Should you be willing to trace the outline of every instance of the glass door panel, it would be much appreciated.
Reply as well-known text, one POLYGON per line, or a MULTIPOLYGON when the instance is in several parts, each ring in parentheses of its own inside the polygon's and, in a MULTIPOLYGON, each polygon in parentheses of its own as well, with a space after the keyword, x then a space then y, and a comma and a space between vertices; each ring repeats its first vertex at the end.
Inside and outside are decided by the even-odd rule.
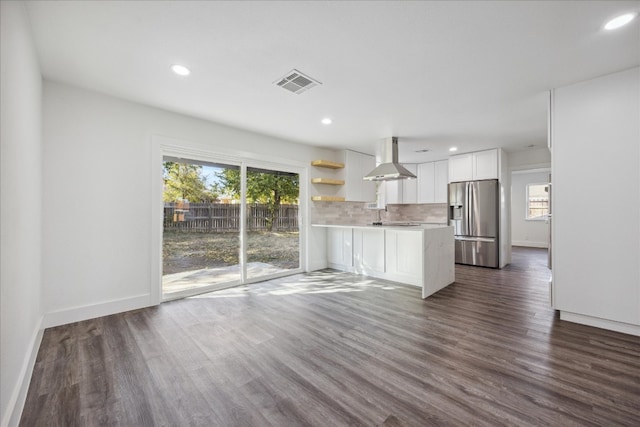
POLYGON ((241 205, 238 198, 230 188, 229 182, 235 179, 239 182, 240 166, 219 164, 166 157, 163 160, 164 187, 163 191, 164 207, 163 234, 163 265, 162 278, 163 300, 228 287, 241 282, 240 255, 240 213, 241 205))
POLYGON ((284 273, 288 271, 300 268, 299 198, 299 174, 281 171, 248 167, 246 174, 246 241, 247 279, 252 279, 284 273))

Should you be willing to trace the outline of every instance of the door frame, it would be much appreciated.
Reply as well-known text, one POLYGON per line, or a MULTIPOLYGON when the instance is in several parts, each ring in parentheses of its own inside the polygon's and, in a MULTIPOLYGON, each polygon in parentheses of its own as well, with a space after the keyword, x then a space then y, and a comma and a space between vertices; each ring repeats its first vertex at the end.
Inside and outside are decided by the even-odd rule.
POLYGON ((261 154, 222 149, 218 146, 204 145, 190 141, 157 135, 151 135, 151 215, 151 256, 150 305, 157 305, 163 302, 224 288, 216 286, 214 290, 207 287, 197 288, 197 292, 177 292, 169 298, 163 298, 162 287, 162 270, 163 260, 162 256, 163 216, 163 177, 162 164, 164 156, 221 164, 226 164, 240 167, 242 180, 241 197, 240 257, 241 277, 239 282, 231 282, 225 288, 244 285, 300 273, 307 270, 308 259, 307 255, 309 230, 308 182, 308 163, 292 160, 283 165, 281 158, 261 154), (251 167, 295 173, 299 174, 299 206, 298 210, 299 230, 299 268, 273 274, 247 279, 246 262, 246 173, 247 167, 251 167))

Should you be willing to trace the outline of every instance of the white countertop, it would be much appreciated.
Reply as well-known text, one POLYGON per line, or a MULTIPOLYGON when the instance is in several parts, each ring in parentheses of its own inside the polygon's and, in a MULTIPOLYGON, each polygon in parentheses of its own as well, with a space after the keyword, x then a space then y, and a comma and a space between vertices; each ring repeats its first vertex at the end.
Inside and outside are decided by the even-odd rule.
POLYGON ((422 231, 428 229, 436 229, 450 227, 445 224, 421 223, 405 222, 397 223, 389 222, 382 225, 362 224, 311 224, 315 227, 325 227, 348 228, 373 229, 383 229, 409 230, 422 231))

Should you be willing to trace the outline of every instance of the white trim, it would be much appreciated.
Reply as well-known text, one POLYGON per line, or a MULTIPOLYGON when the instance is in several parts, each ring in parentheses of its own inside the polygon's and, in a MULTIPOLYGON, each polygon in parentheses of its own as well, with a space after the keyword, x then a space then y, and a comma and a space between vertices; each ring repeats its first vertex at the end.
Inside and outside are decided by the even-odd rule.
POLYGON ((560 319, 571 322, 595 327, 633 335, 640 336, 640 325, 637 325, 626 323, 603 319, 585 315, 563 311, 560 311, 560 319))
POLYGON ((545 173, 549 173, 551 170, 550 166, 548 167, 538 167, 532 168, 532 166, 536 166, 547 165, 545 164, 538 164, 534 165, 524 165, 521 167, 525 167, 528 169, 519 169, 516 165, 516 168, 512 169, 511 173, 514 174, 518 175, 522 174, 545 173))
POLYGON ((71 323, 100 317, 155 305, 150 294, 145 294, 95 304, 80 306, 62 310, 45 313, 42 327, 48 328, 71 323))
POLYGON ((512 246, 526 247, 541 248, 548 248, 548 243, 546 242, 525 241, 514 241, 516 240, 512 241, 512 246))
POLYGON ((239 244, 241 250, 239 256, 239 262, 241 267, 240 272, 240 280, 242 284, 246 283, 247 275, 247 250, 248 242, 246 226, 247 216, 247 202, 246 198, 247 194, 247 168, 246 163, 243 163, 240 170, 240 214, 240 227, 239 234, 240 240, 239 244))
POLYGON ((170 293, 165 296, 163 293, 162 303, 171 301, 190 297, 195 296, 202 294, 226 289, 234 287, 240 286, 241 284, 240 280, 234 280, 229 282, 209 285, 200 286, 196 288, 191 288, 180 291, 170 293))
POLYGON ((309 260, 308 263, 308 267, 307 272, 315 271, 324 269, 329 268, 328 264, 325 258, 324 260, 314 259, 316 260, 309 260))
POLYGON ((43 324, 43 317, 41 317, 33 333, 31 343, 24 358, 17 381, 7 405, 6 411, 3 416, 1 426, 5 427, 18 425, 21 417, 30 383, 38 352, 42 339, 44 331, 43 324))

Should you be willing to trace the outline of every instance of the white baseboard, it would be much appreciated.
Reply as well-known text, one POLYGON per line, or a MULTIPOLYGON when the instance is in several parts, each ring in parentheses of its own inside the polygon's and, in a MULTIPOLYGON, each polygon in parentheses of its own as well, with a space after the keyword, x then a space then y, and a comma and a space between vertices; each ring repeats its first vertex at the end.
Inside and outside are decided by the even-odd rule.
POLYGON ((310 260, 309 262, 307 271, 309 272, 324 269, 328 267, 328 265, 326 259, 324 260, 310 260))
POLYGON ((46 313, 44 317, 44 328, 52 327, 118 313, 142 308, 155 305, 151 300, 151 294, 142 295, 90 305, 77 307, 46 313))
POLYGON ((31 344, 25 355, 24 361, 19 374, 18 379, 10 398, 5 412, 2 417, 1 427, 18 426, 24 406, 37 356, 42 339, 44 330, 43 323, 43 318, 41 317, 32 336, 31 344))
POLYGON ((512 246, 530 247, 537 248, 548 248, 548 243, 546 242, 523 241, 520 241, 512 240, 512 246))
POLYGON ((567 321, 614 331, 633 335, 640 336, 640 325, 636 325, 588 316, 564 311, 560 311, 560 319, 567 321))

